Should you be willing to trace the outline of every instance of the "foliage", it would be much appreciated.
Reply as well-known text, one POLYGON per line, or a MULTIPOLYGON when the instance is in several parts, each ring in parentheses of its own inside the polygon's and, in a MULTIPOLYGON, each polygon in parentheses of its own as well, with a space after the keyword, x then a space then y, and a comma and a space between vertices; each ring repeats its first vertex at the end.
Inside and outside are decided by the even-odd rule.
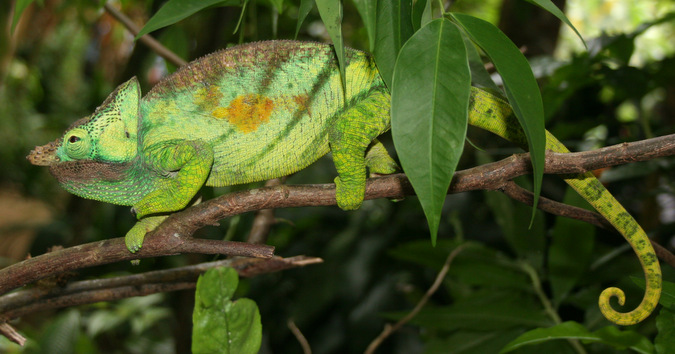
MULTIPOLYGON (((345 213, 333 208, 307 208, 276 211, 277 218, 291 222, 275 225, 269 241, 280 255, 310 254, 324 258, 323 264, 239 282, 239 291, 255 301, 260 308, 264 351, 293 352, 300 348, 285 324, 291 316, 317 353, 362 351, 387 322, 403 317, 429 287, 448 253, 460 244, 471 243, 454 261, 441 289, 410 325, 384 342, 381 352, 496 352, 519 346, 517 352, 570 352, 582 347, 589 352, 610 352, 632 347, 641 352, 671 352, 673 341, 672 270, 665 268, 663 305, 649 320, 627 329, 610 328, 597 309, 597 295, 609 284, 626 289, 630 309, 642 294, 627 275, 643 279, 636 260, 615 234, 571 220, 541 214, 494 191, 439 197, 449 178, 430 192, 438 230, 436 247, 430 246, 425 218, 415 198, 395 203, 383 200, 366 202, 360 211, 345 213)), ((539 124, 544 113, 549 131, 579 150, 673 132, 673 54, 637 67, 629 64, 642 31, 586 38, 590 49, 562 62, 552 57, 528 59, 535 73, 527 89, 510 82, 509 76, 532 76, 530 69, 516 68, 515 60, 525 61, 520 52, 498 60, 506 45, 515 48, 491 25, 457 11, 441 19, 437 1, 367 1, 345 1, 328 16, 342 17, 341 35, 345 45, 372 50, 389 88, 402 99, 395 104, 420 102, 423 92, 455 80, 435 74, 434 67, 464 71, 468 62, 473 83, 497 88, 482 64, 486 58, 494 60, 512 102, 535 112, 529 124, 539 124), (399 81, 420 88, 418 98, 406 91, 399 81), (541 88, 543 109, 536 107, 539 93, 533 87, 535 76, 541 88), (452 44, 429 45, 453 37, 452 44), (443 53, 451 47, 467 53, 443 53), (524 96, 535 100, 520 103, 524 96)), ((138 74, 146 92, 160 74, 173 70, 140 43, 133 44, 123 26, 100 14, 92 3, 71 2, 77 6, 53 8, 27 7, 24 16, 37 21, 36 13, 51 12, 53 26, 36 26, 32 36, 19 22, 15 55, 1 53, 9 64, 0 67, 0 122, 4 126, 0 184, 45 200, 56 209, 54 221, 39 228, 30 253, 39 254, 53 244, 71 245, 123 235, 134 221, 126 209, 79 199, 62 193, 44 171, 28 166, 23 157, 31 147, 54 138, 73 121, 94 109, 116 84, 138 74)), ((313 1, 170 1, 164 4, 123 2, 123 12, 148 18, 146 31, 188 59, 200 56, 233 43, 274 38, 335 41, 336 30, 326 31, 320 22, 324 12, 312 8, 313 1)), ((189 350, 189 339, 192 311, 191 295, 184 292, 157 297, 124 300, 116 304, 98 304, 61 311, 49 319, 25 318, 19 329, 31 339, 25 350, 31 352, 46 347, 78 352, 179 352, 189 350)), ((673 159, 665 159, 606 170, 602 179, 656 239, 666 245, 675 228, 675 220, 663 217, 674 199, 673 159)), ((517 151, 486 134, 470 130, 465 134, 484 151, 465 148, 461 119, 446 122, 430 111, 449 110, 451 116, 463 117, 463 84, 457 84, 437 99, 423 101, 430 108, 413 117, 454 127, 450 135, 434 129, 428 137, 413 136, 410 141, 440 141, 455 148, 448 162, 435 167, 450 177, 452 170, 496 159, 517 151)), ((210 259, 205 257, 183 256, 142 262, 140 267, 114 265, 83 271, 83 276, 161 269, 210 259)), ((201 233, 200 237, 244 239, 252 217, 247 214, 201 233)), ((333 179, 331 162, 324 160, 291 178, 291 183, 326 182, 333 179)), ((542 193, 583 207, 583 203, 553 178, 542 180, 542 193)), ((237 285, 233 279, 210 290, 228 304, 237 285)), ((404 161, 408 147, 396 145, 407 174, 413 174, 404 161)), ((408 133, 396 117, 393 134, 408 133)), ((666 17, 653 26, 672 26, 672 18, 666 17)), ((413 146, 427 150, 426 155, 441 155, 429 146, 413 146)), ((206 197, 232 189, 205 190, 206 197)), ((0 350, 20 350, 0 341, 0 350)), ((411 117, 393 106, 394 116, 411 117)), ((530 178, 517 181, 524 186, 532 186, 530 178)), ((549 2, 535 1, 546 8, 549 2)))
POLYGON ((238 285, 238 273, 232 268, 214 268, 201 275, 197 283, 195 298, 195 308, 193 314, 192 353, 257 353, 260 348, 262 333, 258 308, 252 300, 244 298, 233 301, 232 297, 238 285))

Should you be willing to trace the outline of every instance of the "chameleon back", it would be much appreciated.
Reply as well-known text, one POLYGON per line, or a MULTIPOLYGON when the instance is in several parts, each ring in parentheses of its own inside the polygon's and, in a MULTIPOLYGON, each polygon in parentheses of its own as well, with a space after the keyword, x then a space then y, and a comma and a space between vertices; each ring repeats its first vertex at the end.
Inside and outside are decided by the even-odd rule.
MULTIPOLYGON (((268 179, 290 174, 304 168, 329 151, 328 139, 329 131, 341 113, 360 102, 364 98, 377 90, 388 95, 372 59, 362 52, 348 49, 346 53, 347 65, 347 100, 344 99, 340 76, 332 48, 325 44, 289 41, 266 41, 238 46, 211 54, 187 65, 155 86, 143 99, 141 106, 140 136, 141 148, 170 139, 201 140, 211 145, 214 151, 214 164, 206 184, 213 186, 230 185, 268 179)), ((383 133, 389 128, 388 114, 373 119, 383 133)))

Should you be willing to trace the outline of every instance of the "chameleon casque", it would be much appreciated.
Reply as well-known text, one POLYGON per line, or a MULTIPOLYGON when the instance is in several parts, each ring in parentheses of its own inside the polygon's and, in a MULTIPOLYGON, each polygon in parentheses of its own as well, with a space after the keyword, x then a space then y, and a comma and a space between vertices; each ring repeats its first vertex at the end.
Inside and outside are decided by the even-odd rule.
MULTIPOLYGON (((306 167, 330 151, 338 173, 335 179, 337 204, 342 210, 358 209, 363 201, 367 167, 371 173, 388 174, 396 172, 397 166, 376 137, 390 129, 390 96, 373 60, 368 54, 356 50, 346 49, 346 92, 343 88, 333 49, 325 44, 291 41, 265 41, 237 46, 211 54, 186 65, 157 84, 146 96, 142 97, 138 81, 134 78, 120 85, 93 114, 74 123, 60 139, 33 150, 27 158, 32 164, 50 166, 50 171, 67 191, 82 197, 132 207, 139 221, 124 238, 131 253, 141 249, 144 236, 166 218, 166 214, 185 208, 203 186, 224 186, 264 180, 287 175, 306 167)), ((608 300, 615 295, 623 306, 625 298, 623 291, 617 288, 604 289, 599 298, 600 308, 605 317, 618 324, 628 325, 643 321, 654 309, 661 294, 661 273, 659 263, 646 233, 591 173, 565 179, 567 183, 594 206, 629 242, 638 256, 646 276, 646 292, 640 305, 632 311, 622 314, 611 307, 608 300)), ((508 103, 499 97, 478 88, 472 88, 469 113, 469 123, 526 147, 524 135, 508 103)), ((558 152, 569 152, 557 139, 547 132, 546 148, 558 152)))

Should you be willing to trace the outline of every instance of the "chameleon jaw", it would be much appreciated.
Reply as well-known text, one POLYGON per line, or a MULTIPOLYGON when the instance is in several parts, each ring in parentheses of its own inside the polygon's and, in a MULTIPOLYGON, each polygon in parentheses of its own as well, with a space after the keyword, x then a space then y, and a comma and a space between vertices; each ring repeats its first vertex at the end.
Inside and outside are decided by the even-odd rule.
POLYGON ((60 140, 56 140, 42 146, 36 146, 26 157, 29 162, 34 165, 41 166, 50 166, 60 162, 60 159, 57 157, 56 152, 58 148, 61 144, 60 140))

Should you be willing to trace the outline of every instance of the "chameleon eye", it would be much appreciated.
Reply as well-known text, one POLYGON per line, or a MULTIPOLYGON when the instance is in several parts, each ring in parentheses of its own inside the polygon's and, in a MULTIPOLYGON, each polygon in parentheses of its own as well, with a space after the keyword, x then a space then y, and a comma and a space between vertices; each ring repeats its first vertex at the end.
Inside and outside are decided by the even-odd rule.
POLYGON ((63 151, 66 155, 64 161, 92 158, 89 155, 91 151, 91 139, 87 131, 81 128, 75 128, 65 134, 63 142, 64 142, 63 151))

